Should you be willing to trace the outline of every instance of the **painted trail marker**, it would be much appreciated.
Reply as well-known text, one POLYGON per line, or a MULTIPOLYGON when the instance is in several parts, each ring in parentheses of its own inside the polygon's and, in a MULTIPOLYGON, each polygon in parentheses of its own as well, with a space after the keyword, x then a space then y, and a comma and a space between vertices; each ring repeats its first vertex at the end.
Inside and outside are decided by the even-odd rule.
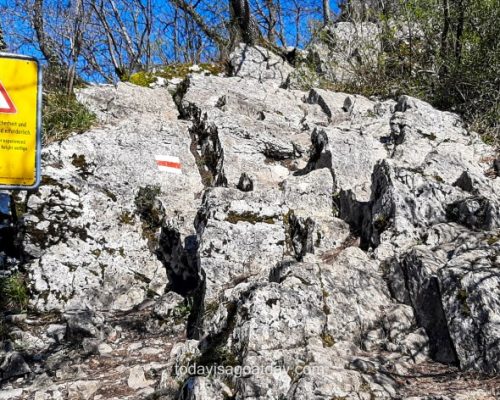
POLYGON ((0 53, 0 189, 35 189, 40 184, 41 128, 41 70, 38 62, 35 58, 23 56, 0 53))
POLYGON ((177 157, 168 156, 164 155, 156 155, 155 158, 157 166, 160 171, 172 173, 177 174, 182 174, 180 159, 177 157))

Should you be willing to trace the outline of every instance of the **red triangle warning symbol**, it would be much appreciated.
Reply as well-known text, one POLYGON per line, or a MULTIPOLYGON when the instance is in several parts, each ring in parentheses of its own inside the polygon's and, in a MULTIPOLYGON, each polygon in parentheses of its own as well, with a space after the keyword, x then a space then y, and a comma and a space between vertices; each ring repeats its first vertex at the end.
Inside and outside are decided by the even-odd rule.
POLYGON ((10 98, 5 88, 2 83, 1 81, 0 83, 0 115, 1 113, 8 114, 13 114, 17 113, 17 110, 14 104, 10 98))

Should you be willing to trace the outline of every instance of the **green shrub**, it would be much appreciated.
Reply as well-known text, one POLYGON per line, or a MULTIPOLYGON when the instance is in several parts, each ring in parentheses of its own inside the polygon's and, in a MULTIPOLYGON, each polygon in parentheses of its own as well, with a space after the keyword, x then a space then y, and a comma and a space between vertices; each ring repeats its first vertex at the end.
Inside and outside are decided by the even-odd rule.
POLYGON ((152 73, 147 72, 143 71, 141 71, 131 75, 127 80, 127 81, 131 83, 139 86, 148 87, 153 83, 156 81, 156 76, 152 73))
POLYGON ((17 273, 1 280, 0 281, 1 303, 1 309, 17 312, 25 311, 28 305, 29 298, 25 280, 23 274, 17 273))
POLYGON ((331 347, 335 345, 335 340, 331 334, 324 332, 321 335, 321 337, 323 344, 324 347, 331 347))
MULTIPOLYGON (((384 12, 375 17, 381 29, 382 51, 375 68, 371 65, 354 66, 357 79, 350 83, 332 82, 319 77, 320 86, 330 90, 387 98, 394 98, 402 94, 413 96, 428 102, 438 109, 455 112, 461 115, 469 128, 481 135, 485 143, 492 145, 500 145, 500 43, 497 39, 500 35, 500 0, 471 0, 449 1, 447 17, 442 3, 434 0, 395 0, 396 11, 384 12), (403 40, 399 34, 410 26, 413 32, 403 40)), ((328 43, 329 39, 326 31, 319 31, 319 39, 328 43)))
POLYGON ((43 105, 43 138, 44 144, 46 144, 65 139, 72 133, 82 133, 90 129, 95 122, 96 116, 92 113, 82 104, 77 101, 74 95, 69 96, 61 92, 44 94, 43 105))

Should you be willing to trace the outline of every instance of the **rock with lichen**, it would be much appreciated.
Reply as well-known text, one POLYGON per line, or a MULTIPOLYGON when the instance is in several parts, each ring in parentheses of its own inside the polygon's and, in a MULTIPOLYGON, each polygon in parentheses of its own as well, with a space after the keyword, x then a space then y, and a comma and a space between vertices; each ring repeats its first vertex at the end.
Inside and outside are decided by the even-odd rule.
MULTIPOLYGON (((239 76, 225 77, 193 72, 179 83, 172 98, 164 87, 146 88, 128 84, 86 87, 77 96, 99 116, 102 125, 44 148, 42 187, 15 201, 22 204, 18 232, 23 239, 23 255, 16 260, 31 297, 28 317, 9 317, 10 330, 0 354, 2 373, 9 370, 10 360, 18 361, 23 374, 3 375, 7 393, 14 399, 82 398, 107 399, 160 398, 203 399, 346 399, 423 398, 429 394, 422 382, 431 383, 433 396, 448 397, 451 377, 457 398, 487 399, 488 382, 497 383, 498 355, 499 178, 491 172, 496 153, 453 114, 439 111, 424 102, 407 96, 384 101, 318 88, 305 91, 283 87, 283 78, 292 68, 275 55, 275 64, 264 63, 259 49, 240 47, 235 60, 241 64, 239 76), (170 174, 157 168, 156 156, 179 157, 182 173, 170 174), (210 376, 210 367, 224 371, 210 376)), ((348 40, 360 37, 350 24, 336 26, 342 37, 333 43, 330 55, 318 52, 319 59, 334 58, 348 40)), ((347 77, 332 69, 321 72, 343 79, 347 77)), ((336 61, 349 64, 355 53, 336 61)))

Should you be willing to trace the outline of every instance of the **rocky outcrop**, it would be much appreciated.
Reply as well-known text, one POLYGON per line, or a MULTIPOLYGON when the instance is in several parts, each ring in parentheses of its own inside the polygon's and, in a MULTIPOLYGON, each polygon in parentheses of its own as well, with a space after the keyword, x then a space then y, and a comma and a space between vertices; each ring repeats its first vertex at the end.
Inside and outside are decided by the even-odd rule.
POLYGON ((110 87, 85 89, 79 94, 99 115, 105 102, 107 108, 102 121, 108 124, 85 135, 76 136, 48 148, 44 154, 44 174, 42 187, 26 199, 24 251, 30 260, 27 266, 33 294, 32 303, 37 309, 47 311, 61 311, 73 306, 102 310, 129 310, 146 300, 149 294, 161 295, 168 283, 166 269, 154 254, 159 244, 155 232, 170 220, 177 221, 184 236, 195 233, 191 223, 199 203, 194 194, 203 190, 190 149, 189 127, 178 123, 176 107, 166 91, 158 89, 158 96, 136 108, 143 89, 134 94, 131 85, 120 85, 115 89, 110 87), (159 171, 154 157, 161 154, 181 156, 183 163, 183 175, 168 177, 159 171), (189 215, 178 212, 180 207, 191 210, 189 215), (177 193, 185 193, 187 197, 179 198, 177 193), (185 132, 173 136, 167 132, 185 132), (101 89, 103 93, 102 99, 97 94, 101 89))
POLYGON ((290 75, 286 85, 291 88, 305 88, 319 86, 322 82, 339 83, 355 83, 362 72, 375 71, 382 46, 380 28, 375 22, 344 22, 340 21, 326 26, 313 39, 304 51, 298 53, 295 59, 296 68, 290 75))
MULTIPOLYGON (((405 255, 395 268, 401 268, 405 279, 408 297, 416 312, 419 324, 425 326, 430 338, 431 347, 435 353, 434 358, 444 362, 457 362, 464 369, 473 368, 492 373, 498 373, 500 367, 496 333, 498 300, 498 284, 500 278, 497 273, 499 248, 496 235, 471 232, 455 224, 438 224, 429 235, 426 245, 417 246, 405 255)), ((394 271, 390 276, 394 280, 395 276, 394 271)))
POLYGON ((29 317, 11 318, 12 331, 0 355, 2 377, 10 398, 167 399, 323 399, 444 398, 494 399, 495 394, 488 385, 498 383, 499 361, 499 179, 488 172, 495 152, 463 127, 458 116, 438 111, 424 102, 404 96, 397 100, 377 101, 360 96, 315 89, 306 92, 282 88, 282 65, 261 67, 260 49, 243 48, 247 58, 234 54, 242 68, 234 77, 190 75, 181 83, 172 99, 164 88, 147 89, 126 85, 85 88, 78 97, 100 116, 100 126, 43 150, 44 176, 41 189, 16 200, 25 213, 18 217, 23 235, 23 254, 12 262, 25 274, 31 297, 29 317), (183 174, 169 174, 158 169, 156 155, 177 156, 181 161, 183 174), (433 391, 417 387, 427 378, 433 391))
POLYGON ((231 67, 231 75, 252 80, 278 87, 284 85, 293 69, 293 68, 286 60, 275 54, 267 49, 257 46, 252 46, 240 43, 237 47, 231 54, 229 59, 229 63, 231 67))

